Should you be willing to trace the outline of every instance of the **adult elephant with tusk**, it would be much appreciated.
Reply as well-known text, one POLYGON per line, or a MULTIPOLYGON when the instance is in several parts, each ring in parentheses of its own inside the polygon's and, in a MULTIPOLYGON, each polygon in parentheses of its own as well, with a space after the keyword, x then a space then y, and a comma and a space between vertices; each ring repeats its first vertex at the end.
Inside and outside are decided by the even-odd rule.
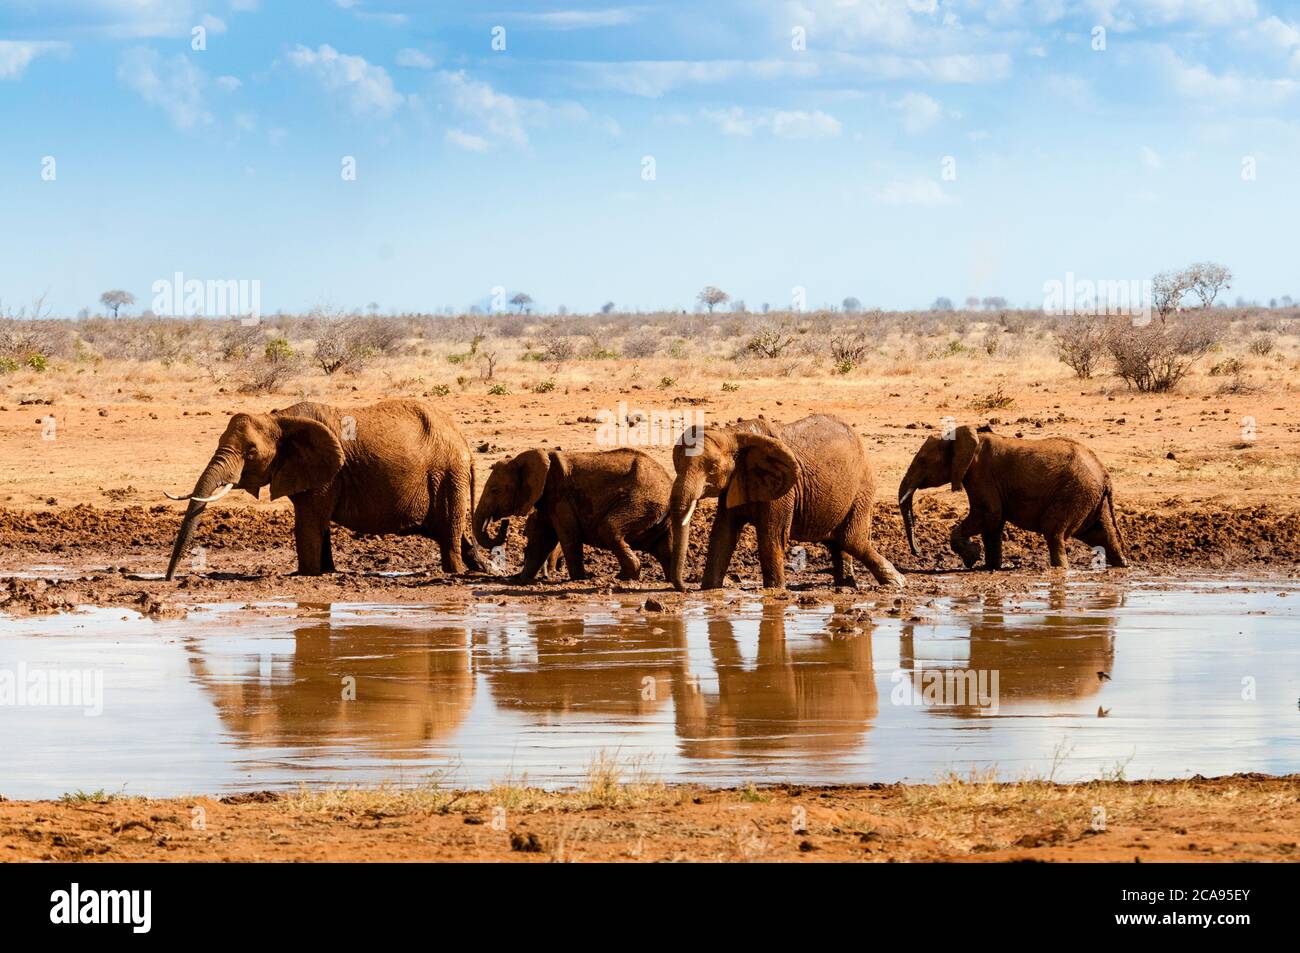
POLYGON ((190 503, 176 538, 166 574, 169 581, 193 540, 196 524, 206 506, 237 487, 257 497, 269 483, 272 498, 288 497, 294 508, 298 575, 313 575, 335 571, 329 534, 332 522, 363 534, 421 534, 438 542, 443 570, 455 573, 484 568, 469 529, 474 490, 474 469, 469 447, 453 421, 438 409, 420 401, 394 400, 349 412, 307 401, 265 414, 235 414, 230 420, 213 455, 189 495, 167 497, 190 503))
POLYGON ((1090 449, 1066 437, 1032 440, 1007 438, 961 426, 942 435, 928 437, 912 461, 899 487, 899 504, 911 553, 920 557, 914 538, 913 500, 916 490, 950 484, 952 492, 966 491, 970 511, 950 532, 950 546, 969 569, 980 559, 980 545, 970 538, 977 535, 983 538, 986 569, 1001 569, 1003 528, 1006 522, 1046 537, 1052 567, 1067 567, 1066 539, 1075 538, 1103 551, 1107 566, 1126 567, 1122 537, 1114 514, 1112 482, 1104 466, 1090 449))
POLYGON ((672 540, 672 585, 684 590, 691 521, 700 498, 718 497, 718 507, 710 535, 702 589, 721 588, 740 533, 748 523, 756 527, 759 559, 765 588, 784 588, 784 553, 790 541, 823 542, 830 549, 836 585, 853 585, 845 557, 861 560, 879 583, 902 587, 905 580, 875 548, 870 536, 876 482, 862 440, 844 421, 830 415, 813 415, 783 426, 763 419, 743 420, 725 427, 695 427, 685 432, 672 451, 676 474, 669 505, 672 540))

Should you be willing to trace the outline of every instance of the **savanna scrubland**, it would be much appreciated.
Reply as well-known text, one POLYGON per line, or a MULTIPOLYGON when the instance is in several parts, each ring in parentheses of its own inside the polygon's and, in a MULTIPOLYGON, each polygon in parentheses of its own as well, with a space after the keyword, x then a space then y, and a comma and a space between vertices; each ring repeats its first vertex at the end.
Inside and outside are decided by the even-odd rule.
MULTIPOLYGON (((1122 529, 1138 567, 1291 570, 1300 552, 1300 433, 1292 413, 1300 355, 1300 309, 1212 308, 1156 317, 1140 328, 1128 317, 1068 318, 1027 311, 983 311, 538 315, 366 316, 328 312, 241 320, 133 318, 0 323, 0 559, 10 568, 50 554, 147 573, 161 569, 181 511, 161 494, 188 490, 230 415, 315 400, 347 408, 394 397, 426 398, 451 413, 474 449, 481 475, 493 461, 531 447, 601 450, 612 420, 628 421, 631 438, 676 418, 721 422, 758 415, 786 421, 819 411, 843 416, 866 438, 881 485, 875 533, 884 554, 903 570, 919 566, 905 548, 894 498, 898 481, 919 444, 949 419, 1026 437, 1070 436, 1094 448, 1113 475, 1122 529)), ((292 569, 289 503, 234 493, 212 506, 199 532, 212 568, 286 572, 292 569)), ((348 539, 340 532, 340 569, 422 569, 435 564, 430 542, 415 538, 348 539)), ((947 526, 965 510, 964 498, 936 489, 917 499, 924 569, 959 567, 946 545, 947 526)), ((1026 569, 1046 565, 1042 542, 1011 531, 1007 555, 1026 569)), ((661 425, 647 449, 671 469, 671 430, 661 425)), ((820 546, 809 546, 809 572, 821 573, 827 560, 820 546)), ((739 578, 753 576, 753 553, 741 544, 739 578)))

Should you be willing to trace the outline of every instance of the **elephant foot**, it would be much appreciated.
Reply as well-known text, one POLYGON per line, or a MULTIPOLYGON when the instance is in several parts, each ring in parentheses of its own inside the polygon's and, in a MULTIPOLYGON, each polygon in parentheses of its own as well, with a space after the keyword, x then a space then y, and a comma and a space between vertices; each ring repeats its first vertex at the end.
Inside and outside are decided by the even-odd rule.
POLYGON ((982 553, 981 547, 977 544, 969 544, 959 547, 954 547, 954 550, 962 561, 966 569, 971 569, 978 563, 981 557, 982 553))
POLYGON ((503 581, 508 584, 515 585, 530 585, 534 583, 536 578, 534 575, 528 575, 521 573, 516 574, 505 577, 503 581))
POLYGON ((835 588, 857 589, 858 585, 855 576, 845 576, 835 581, 835 588))
POLYGON ((892 570, 892 574, 888 578, 883 584, 889 585, 896 589, 902 589, 906 588, 906 581, 904 576, 896 570, 892 570))

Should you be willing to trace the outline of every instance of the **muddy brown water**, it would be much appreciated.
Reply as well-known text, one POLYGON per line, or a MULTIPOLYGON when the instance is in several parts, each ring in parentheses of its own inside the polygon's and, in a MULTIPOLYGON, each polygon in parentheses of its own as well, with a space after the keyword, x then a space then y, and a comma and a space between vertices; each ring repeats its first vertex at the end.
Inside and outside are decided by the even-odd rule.
POLYGON ((1002 778, 1180 777, 1254 771, 1281 774, 1300 769, 1300 583, 1234 578, 1126 582, 1048 581, 1016 595, 954 595, 900 610, 882 595, 843 597, 813 607, 736 592, 725 604, 687 601, 681 611, 646 613, 633 595, 536 605, 402 606, 294 602, 208 605, 183 620, 150 620, 123 608, 91 608, 56 616, 0 617, 0 795, 41 799, 77 791, 164 796, 311 785, 392 783, 482 787, 507 780, 554 787, 581 784, 598 758, 616 759, 626 776, 715 785, 932 781, 948 773, 990 773, 1002 778))

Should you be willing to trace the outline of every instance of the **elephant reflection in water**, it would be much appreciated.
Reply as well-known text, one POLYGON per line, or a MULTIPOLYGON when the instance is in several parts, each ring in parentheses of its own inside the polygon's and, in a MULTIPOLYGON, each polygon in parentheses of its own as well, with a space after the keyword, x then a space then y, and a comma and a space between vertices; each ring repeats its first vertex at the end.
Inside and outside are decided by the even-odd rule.
MULTIPOLYGON (((1055 580, 1048 593, 1048 611, 1037 619, 1033 609, 1023 613, 1006 611, 1004 594, 990 593, 983 597, 983 609, 952 617, 968 622, 968 658, 957 662, 947 659, 927 661, 923 643, 919 660, 915 624, 907 623, 902 627, 900 643, 900 669, 910 674, 916 695, 921 695, 924 671, 959 669, 977 673, 997 673, 997 708, 1053 700, 1085 699, 1098 693, 1101 685, 1097 672, 1110 672, 1114 660, 1115 610, 1124 604, 1120 592, 1107 589, 1078 602, 1075 613, 1068 612, 1066 583, 1055 580)), ((926 705, 937 713, 966 716, 979 714, 978 700, 968 696, 963 704, 926 705)))
POLYGON ((700 673, 692 671, 686 620, 678 615, 639 617, 610 625, 585 627, 580 620, 545 620, 530 624, 536 643, 536 664, 493 666, 488 679, 498 706, 543 713, 588 713, 642 718, 665 710, 670 701, 683 756, 698 758, 830 751, 855 746, 878 709, 869 635, 840 640, 808 639, 792 649, 786 642, 784 604, 766 605, 757 623, 714 620, 707 623, 708 651, 717 676, 717 691, 706 690, 700 673), (753 641, 757 629, 757 659, 747 665, 739 646, 753 641))
POLYGON ((272 657, 269 672, 260 660, 240 656, 233 671, 227 659, 211 660, 202 653, 202 641, 191 644, 193 674, 213 699, 222 722, 239 743, 267 747, 326 747, 339 744, 377 749, 387 758, 427 756, 427 743, 451 736, 464 720, 473 702, 475 676, 471 670, 469 636, 462 627, 422 630, 365 624, 333 626, 326 620, 295 629, 293 655, 272 657))
POLYGON ((820 755, 850 749, 860 744, 878 710, 878 695, 873 672, 871 636, 865 632, 845 638, 818 636, 787 643, 785 604, 765 604, 757 624, 757 652, 752 664, 741 653, 741 645, 754 637, 749 623, 714 618, 708 622, 709 649, 717 676, 717 694, 695 691, 677 701, 677 728, 685 756, 701 758, 767 755, 820 755))
POLYGON ((501 708, 554 714, 579 713, 641 717, 662 709, 681 690, 682 660, 686 653, 685 631, 680 617, 651 618, 639 616, 618 621, 617 625, 591 625, 578 618, 529 620, 528 629, 535 644, 536 663, 528 666, 493 663, 488 678, 496 704, 501 708))

